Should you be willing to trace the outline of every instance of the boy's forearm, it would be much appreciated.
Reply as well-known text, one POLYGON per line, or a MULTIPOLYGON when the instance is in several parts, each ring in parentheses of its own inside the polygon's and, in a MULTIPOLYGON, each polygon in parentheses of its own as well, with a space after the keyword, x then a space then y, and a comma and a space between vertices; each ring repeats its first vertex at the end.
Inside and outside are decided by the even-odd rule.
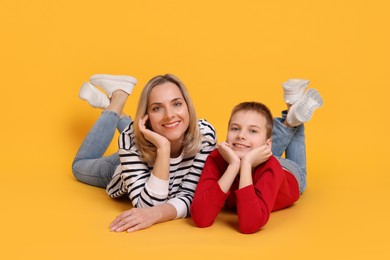
POLYGON ((243 162, 241 164, 240 170, 240 174, 239 189, 240 189, 253 184, 252 173, 252 168, 251 164, 243 162))
POLYGON ((229 191, 232 184, 238 173, 239 169, 238 165, 230 164, 227 168, 225 172, 218 181, 218 183, 222 191, 226 193, 229 191))

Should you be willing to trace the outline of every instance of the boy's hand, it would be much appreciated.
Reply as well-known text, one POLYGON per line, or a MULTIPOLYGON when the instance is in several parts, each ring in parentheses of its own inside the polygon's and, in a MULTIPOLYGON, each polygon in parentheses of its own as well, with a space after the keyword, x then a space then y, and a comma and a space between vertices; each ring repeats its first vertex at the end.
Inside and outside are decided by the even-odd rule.
POLYGON ((269 145, 265 144, 264 145, 257 147, 253 149, 243 156, 242 161, 243 163, 247 163, 253 167, 251 168, 255 167, 268 160, 272 155, 271 147, 269 145))
POLYGON ((163 147, 166 146, 170 147, 170 143, 168 139, 161 135, 151 130, 146 127, 146 123, 149 117, 147 116, 149 115, 145 115, 138 123, 140 125, 138 125, 141 132, 147 140, 154 144, 158 149, 163 147))
POLYGON ((235 164, 239 165, 240 163, 240 158, 236 155, 227 142, 222 142, 218 144, 218 148, 219 152, 227 163, 230 165, 231 164, 235 164))

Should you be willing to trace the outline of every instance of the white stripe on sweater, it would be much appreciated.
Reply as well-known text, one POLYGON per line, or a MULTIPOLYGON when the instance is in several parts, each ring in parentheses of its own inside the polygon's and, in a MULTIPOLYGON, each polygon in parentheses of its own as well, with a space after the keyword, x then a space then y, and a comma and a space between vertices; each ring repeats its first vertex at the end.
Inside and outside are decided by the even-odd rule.
POLYGON ((189 215, 189 210, 200 175, 207 157, 211 151, 215 149, 216 141, 216 135, 214 127, 205 120, 199 120, 198 123, 201 133, 206 138, 202 142, 201 149, 195 157, 185 157, 181 156, 170 160, 170 178, 168 182, 157 178, 151 174, 152 170, 146 163, 141 160, 134 140, 133 123, 130 124, 121 135, 118 142, 119 146, 119 153, 121 164, 117 169, 113 177, 106 190, 109 196, 115 198, 126 195, 131 199, 133 206, 138 207, 150 207, 164 203, 170 203, 177 209, 177 218, 182 218, 189 215))

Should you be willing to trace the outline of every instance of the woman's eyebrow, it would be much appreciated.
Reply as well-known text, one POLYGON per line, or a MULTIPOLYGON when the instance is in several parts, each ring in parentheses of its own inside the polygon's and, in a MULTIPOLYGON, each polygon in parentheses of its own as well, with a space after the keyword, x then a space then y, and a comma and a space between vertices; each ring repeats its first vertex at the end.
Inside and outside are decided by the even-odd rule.
POLYGON ((179 97, 175 98, 170 101, 173 102, 180 100, 185 100, 183 98, 179 97))
MULTIPOLYGON (((183 98, 179 97, 175 98, 170 101, 170 103, 180 100, 185 100, 183 98)), ((152 103, 148 106, 157 105, 161 105, 164 103, 162 102, 154 102, 152 103)))

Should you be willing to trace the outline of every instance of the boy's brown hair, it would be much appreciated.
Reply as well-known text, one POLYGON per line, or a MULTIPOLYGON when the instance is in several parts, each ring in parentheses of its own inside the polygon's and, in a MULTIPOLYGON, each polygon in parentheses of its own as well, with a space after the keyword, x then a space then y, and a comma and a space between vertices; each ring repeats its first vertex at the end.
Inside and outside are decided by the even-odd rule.
POLYGON ((235 106, 232 110, 228 125, 230 125, 230 121, 233 115, 240 111, 254 111, 259 113, 265 117, 266 121, 266 136, 267 138, 271 138, 272 134, 273 122, 273 118, 272 114, 270 110, 267 106, 262 103, 256 102, 242 102, 235 106))

